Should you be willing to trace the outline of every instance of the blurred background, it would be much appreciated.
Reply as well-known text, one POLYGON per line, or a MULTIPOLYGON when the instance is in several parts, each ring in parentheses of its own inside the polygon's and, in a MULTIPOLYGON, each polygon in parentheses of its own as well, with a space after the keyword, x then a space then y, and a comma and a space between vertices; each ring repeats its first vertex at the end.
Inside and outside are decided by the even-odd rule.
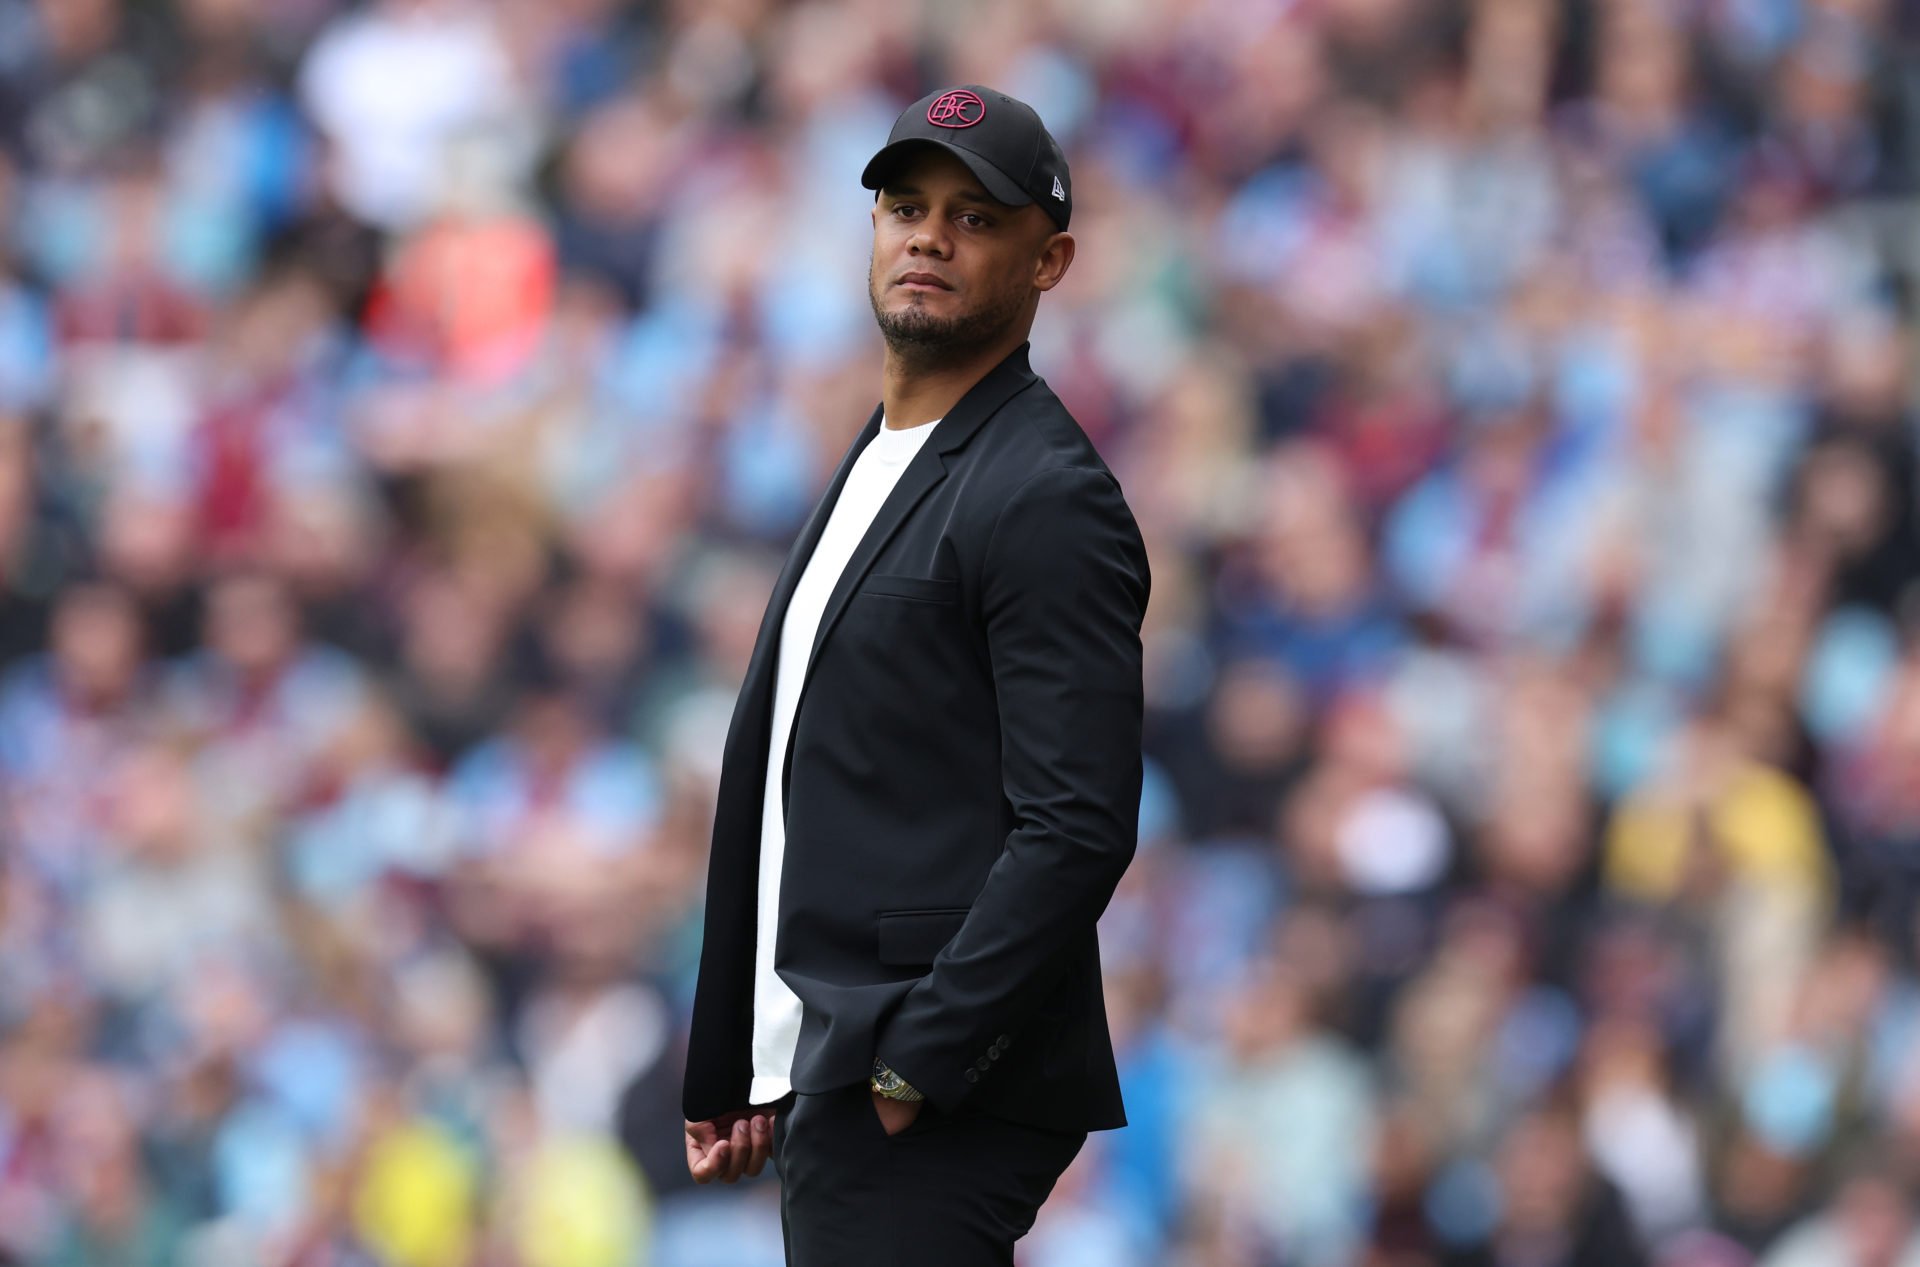
POLYGON ((1920 5, 1908 0, 371 0, 0 0, 0 1262, 62 1267, 778 1267, 776 1184, 695 1189, 686 1178, 678 1097, 718 755, 737 686, 785 546, 878 394, 879 345, 863 293, 870 227, 858 173, 900 107, 939 84, 985 81, 1032 102, 1067 146, 1076 179, 1077 266, 1042 306, 1033 358, 1120 476, 1152 552, 1146 781, 1137 860, 1102 923, 1108 996, 1132 1126, 1092 1139, 1022 1248, 1021 1267, 1914 1267, 1920 1170, 1920 611, 1914 283, 1920 264, 1920 5))

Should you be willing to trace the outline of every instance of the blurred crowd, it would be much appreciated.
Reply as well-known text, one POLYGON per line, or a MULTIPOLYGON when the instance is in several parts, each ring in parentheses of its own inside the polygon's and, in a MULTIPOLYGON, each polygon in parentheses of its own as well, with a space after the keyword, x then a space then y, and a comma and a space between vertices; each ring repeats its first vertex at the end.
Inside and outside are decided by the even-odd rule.
POLYGON ((1077 266, 1042 306, 1033 358, 1120 476, 1150 549, 1148 768, 1137 858, 1101 926, 1131 1127, 1092 1138, 1021 1249, 1021 1267, 1915 1267, 1920 1261, 1920 480, 1914 395, 1920 241, 1920 7, 1907 0, 217 0, 0 0, 0 1262, 52 1267, 778 1267, 775 1183, 697 1189, 686 1179, 678 1096, 719 747, 775 571, 819 488, 878 396, 879 344, 862 290, 870 230, 858 173, 902 105, 938 84, 984 81, 1032 102, 1066 145, 1076 178, 1077 266))

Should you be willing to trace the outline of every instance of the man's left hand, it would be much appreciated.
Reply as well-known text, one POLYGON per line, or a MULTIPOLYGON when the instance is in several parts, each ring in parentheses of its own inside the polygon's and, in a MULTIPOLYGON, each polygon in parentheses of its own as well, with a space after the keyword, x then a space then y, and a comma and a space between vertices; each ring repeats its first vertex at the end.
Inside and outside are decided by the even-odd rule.
POLYGON ((892 1099, 877 1092, 870 1092, 876 1112, 888 1136, 898 1135, 915 1121, 924 1105, 924 1101, 904 1102, 892 1099))

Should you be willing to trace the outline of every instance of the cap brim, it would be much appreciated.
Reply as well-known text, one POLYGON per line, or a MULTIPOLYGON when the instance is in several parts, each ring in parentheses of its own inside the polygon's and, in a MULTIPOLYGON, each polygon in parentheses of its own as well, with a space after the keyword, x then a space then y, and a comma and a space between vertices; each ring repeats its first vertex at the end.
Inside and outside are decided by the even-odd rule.
POLYGON ((978 154, 943 140, 917 137, 902 140, 886 146, 876 153, 863 170, 861 181, 864 188, 879 190, 890 172, 906 153, 917 146, 932 146, 952 154, 966 166, 995 200, 1007 205, 1021 206, 1033 203, 1033 199, 999 168, 978 154))

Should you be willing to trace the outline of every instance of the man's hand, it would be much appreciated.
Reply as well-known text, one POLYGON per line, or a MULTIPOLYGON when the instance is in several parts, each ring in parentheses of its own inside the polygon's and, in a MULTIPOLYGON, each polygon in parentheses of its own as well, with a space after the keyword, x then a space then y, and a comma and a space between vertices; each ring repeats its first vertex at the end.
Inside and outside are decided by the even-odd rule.
POLYGON ((924 1101, 903 1102, 884 1096, 877 1092, 870 1092, 877 1113, 887 1136, 893 1136, 904 1130, 915 1121, 924 1105, 924 1101))
POLYGON ((707 1121, 686 1123, 687 1156, 690 1172, 697 1183, 704 1184, 717 1180, 727 1183, 736 1182, 742 1175, 758 1177, 771 1153, 774 1114, 770 1111, 756 1113, 749 1110, 741 1110, 707 1121))

